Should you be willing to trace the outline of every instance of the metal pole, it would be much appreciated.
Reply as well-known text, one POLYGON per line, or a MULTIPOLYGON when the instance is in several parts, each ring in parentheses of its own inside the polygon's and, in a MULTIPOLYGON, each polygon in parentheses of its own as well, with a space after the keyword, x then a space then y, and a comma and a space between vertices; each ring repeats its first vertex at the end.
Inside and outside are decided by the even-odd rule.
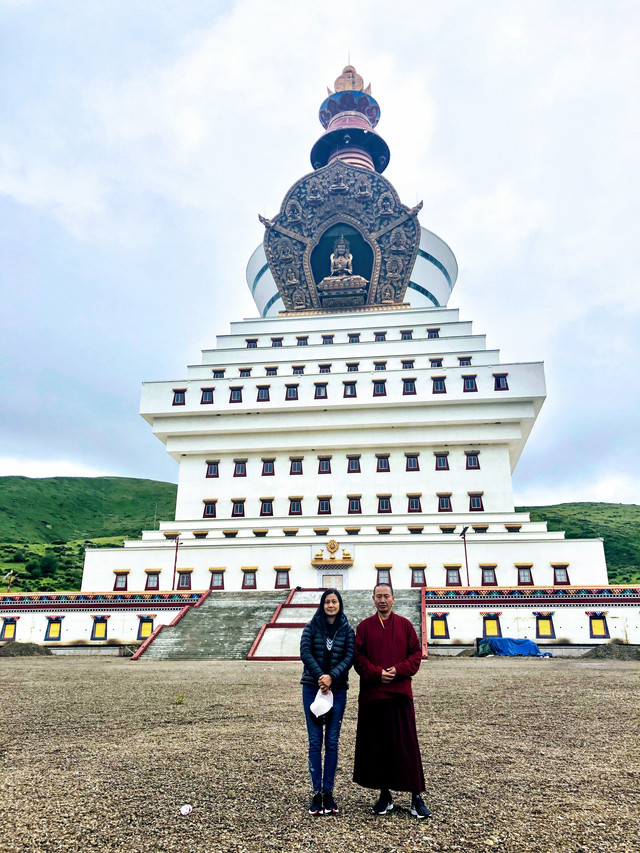
POLYGON ((465 526, 462 531, 460 535, 463 540, 465 559, 467 585, 468 589, 470 587, 469 572, 467 551, 466 540, 466 533, 468 529, 468 526, 465 526))
POLYGON ((176 540, 175 554, 174 561, 173 576, 172 587, 172 591, 175 590, 176 574, 177 568, 178 548, 180 544, 179 537, 177 535, 176 540))

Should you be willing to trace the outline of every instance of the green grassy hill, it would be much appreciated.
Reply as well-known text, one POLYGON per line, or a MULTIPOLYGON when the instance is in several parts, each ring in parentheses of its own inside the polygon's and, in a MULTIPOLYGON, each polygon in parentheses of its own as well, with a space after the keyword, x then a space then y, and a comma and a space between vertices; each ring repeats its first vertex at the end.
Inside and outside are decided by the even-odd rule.
MULTIPOLYGON (((157 521, 174 519, 176 485, 157 481, 113 477, 97 478, 72 477, 39 479, 20 477, 0 477, 0 578, 12 569, 15 575, 13 590, 79 589, 85 548, 121 545, 124 538, 138 538, 143 529, 154 529, 157 521)), ((533 520, 546 520, 550 530, 565 530, 568 538, 604 537, 610 583, 640 583, 640 506, 598 503, 573 503, 542 507, 519 507, 518 511, 529 511, 533 520)))
POLYGON ((631 583, 640 584, 640 505, 630 505, 586 502, 563 504, 539 507, 518 507, 518 511, 530 511, 532 521, 547 521, 548 529, 553 531, 564 530, 567 538, 586 538, 603 537, 610 583, 615 584, 631 583))
POLYGON ((113 477, 86 478, 82 477, 64 477, 37 479, 22 477, 0 477, 0 542, 27 543, 51 543, 96 537, 113 536, 138 537, 141 530, 153 528, 155 520, 174 518, 177 485, 158 481, 113 477))

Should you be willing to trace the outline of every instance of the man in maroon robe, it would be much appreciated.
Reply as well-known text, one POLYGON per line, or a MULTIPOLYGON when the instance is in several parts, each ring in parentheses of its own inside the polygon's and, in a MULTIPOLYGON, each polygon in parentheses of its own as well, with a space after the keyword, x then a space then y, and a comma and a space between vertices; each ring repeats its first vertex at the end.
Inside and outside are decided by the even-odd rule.
POLYGON ((360 686, 354 769, 354 782, 364 787, 380 789, 380 797, 373 807, 374 814, 386 814, 394 808, 390 790, 412 792, 411 813, 419 818, 431 816, 420 795, 426 789, 416 728, 411 679, 419 669, 423 652, 410 620, 393 613, 394 596, 390 584, 377 584, 372 595, 377 613, 361 621, 356 630, 354 666, 360 677, 360 686))

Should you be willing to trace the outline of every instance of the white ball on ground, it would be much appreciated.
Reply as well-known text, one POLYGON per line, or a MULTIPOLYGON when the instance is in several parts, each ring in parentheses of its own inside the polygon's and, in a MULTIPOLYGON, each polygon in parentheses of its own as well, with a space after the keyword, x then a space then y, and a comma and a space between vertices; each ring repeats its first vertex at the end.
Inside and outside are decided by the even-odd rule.
POLYGON ((180 811, 181 815, 185 816, 189 815, 192 811, 193 810, 191 805, 189 804, 185 804, 181 806, 180 811))

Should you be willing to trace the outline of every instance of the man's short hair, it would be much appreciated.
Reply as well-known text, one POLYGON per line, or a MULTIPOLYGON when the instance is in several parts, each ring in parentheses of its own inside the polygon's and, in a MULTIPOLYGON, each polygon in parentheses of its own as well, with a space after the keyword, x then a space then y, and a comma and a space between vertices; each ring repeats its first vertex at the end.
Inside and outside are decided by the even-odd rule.
POLYGON ((376 589, 383 586, 389 587, 390 591, 391 589, 391 594, 394 595, 393 588, 390 582, 382 582, 376 584, 373 589, 373 594, 375 597, 376 589))

